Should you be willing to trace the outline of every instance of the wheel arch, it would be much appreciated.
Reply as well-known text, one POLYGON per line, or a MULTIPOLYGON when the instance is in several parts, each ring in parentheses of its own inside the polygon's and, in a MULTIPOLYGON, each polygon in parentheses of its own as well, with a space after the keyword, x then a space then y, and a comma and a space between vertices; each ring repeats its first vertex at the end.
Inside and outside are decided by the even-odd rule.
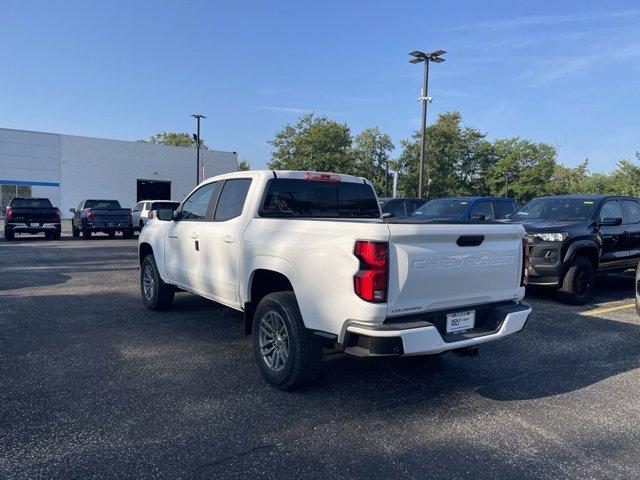
POLYGON ((244 315, 244 324, 245 334, 251 334, 253 318, 253 314, 260 300, 268 294, 283 291, 291 291, 295 293, 293 283, 287 274, 280 271, 269 268, 257 268, 251 272, 246 288, 245 300, 243 305, 244 315))
POLYGON ((578 241, 570 245, 564 257, 564 264, 568 265, 572 261, 578 256, 584 256, 590 261, 595 272, 597 270, 599 263, 599 250, 595 242, 588 240, 584 240, 578 241))

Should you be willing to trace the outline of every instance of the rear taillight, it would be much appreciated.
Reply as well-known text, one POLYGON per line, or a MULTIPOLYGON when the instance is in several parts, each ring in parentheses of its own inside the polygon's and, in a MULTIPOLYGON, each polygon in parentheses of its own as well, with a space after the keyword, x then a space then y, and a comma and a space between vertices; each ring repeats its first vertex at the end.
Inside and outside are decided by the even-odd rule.
POLYGON ((7 207, 5 214, 5 222, 12 221, 13 217, 13 212, 12 207, 7 207))
POLYGON ((148 212, 148 219, 150 220, 154 218, 154 211, 152 210, 148 212))
POLYGON ((89 209, 86 209, 84 215, 86 219, 90 221, 93 220, 93 211, 91 208, 87 208, 89 209))
POLYGON ((57 221, 60 222, 61 220, 61 214, 59 208, 58 210, 57 208, 55 213, 57 221))
POLYGON ((523 258, 521 278, 521 286, 526 286, 528 283, 529 274, 530 254, 529 256, 530 248, 529 239, 525 236, 522 240, 522 248, 523 258))
POLYGON ((354 285, 355 293, 365 301, 378 303, 387 301, 388 279, 388 242, 355 241, 354 255, 360 260, 360 268, 354 277, 354 285))

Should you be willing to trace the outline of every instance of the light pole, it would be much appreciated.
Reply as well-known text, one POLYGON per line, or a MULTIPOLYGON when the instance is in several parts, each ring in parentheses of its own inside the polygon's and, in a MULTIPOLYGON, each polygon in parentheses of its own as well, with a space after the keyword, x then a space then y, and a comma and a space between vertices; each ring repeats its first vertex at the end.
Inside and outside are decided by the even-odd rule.
POLYGON ((418 197, 422 199, 423 183, 423 177, 425 158, 426 136, 427 103, 432 100, 428 95, 428 86, 429 62, 440 63, 446 61, 440 56, 447 52, 443 50, 437 50, 432 52, 426 53, 419 51, 413 51, 409 53, 410 57, 409 62, 414 64, 424 62, 423 88, 419 99, 422 103, 421 141, 419 169, 419 174, 418 197))
POLYGON ((207 117, 199 113, 190 115, 196 119, 197 125, 197 132, 195 136, 197 154, 196 175, 196 185, 200 184, 200 148, 201 144, 200 137, 200 120, 207 117))

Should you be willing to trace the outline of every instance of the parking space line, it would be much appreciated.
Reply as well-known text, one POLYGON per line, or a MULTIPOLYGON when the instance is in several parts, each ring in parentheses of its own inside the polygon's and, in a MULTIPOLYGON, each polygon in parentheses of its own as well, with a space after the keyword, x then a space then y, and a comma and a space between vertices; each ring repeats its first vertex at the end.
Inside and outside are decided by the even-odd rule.
POLYGON ((628 304, 617 306, 611 307, 607 307, 599 308, 579 313, 580 315, 587 316, 596 316, 600 314, 612 312, 636 307, 634 303, 628 304))

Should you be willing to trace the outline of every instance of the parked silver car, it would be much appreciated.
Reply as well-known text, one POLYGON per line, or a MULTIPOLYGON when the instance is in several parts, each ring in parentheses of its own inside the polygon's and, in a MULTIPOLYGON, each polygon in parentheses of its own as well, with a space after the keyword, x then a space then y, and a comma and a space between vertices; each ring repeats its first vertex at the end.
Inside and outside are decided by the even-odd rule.
POLYGON ((158 209, 170 209, 175 210, 180 204, 181 202, 165 200, 144 200, 137 203, 132 210, 132 218, 135 231, 136 230, 142 230, 148 221, 154 217, 155 213, 158 209))

